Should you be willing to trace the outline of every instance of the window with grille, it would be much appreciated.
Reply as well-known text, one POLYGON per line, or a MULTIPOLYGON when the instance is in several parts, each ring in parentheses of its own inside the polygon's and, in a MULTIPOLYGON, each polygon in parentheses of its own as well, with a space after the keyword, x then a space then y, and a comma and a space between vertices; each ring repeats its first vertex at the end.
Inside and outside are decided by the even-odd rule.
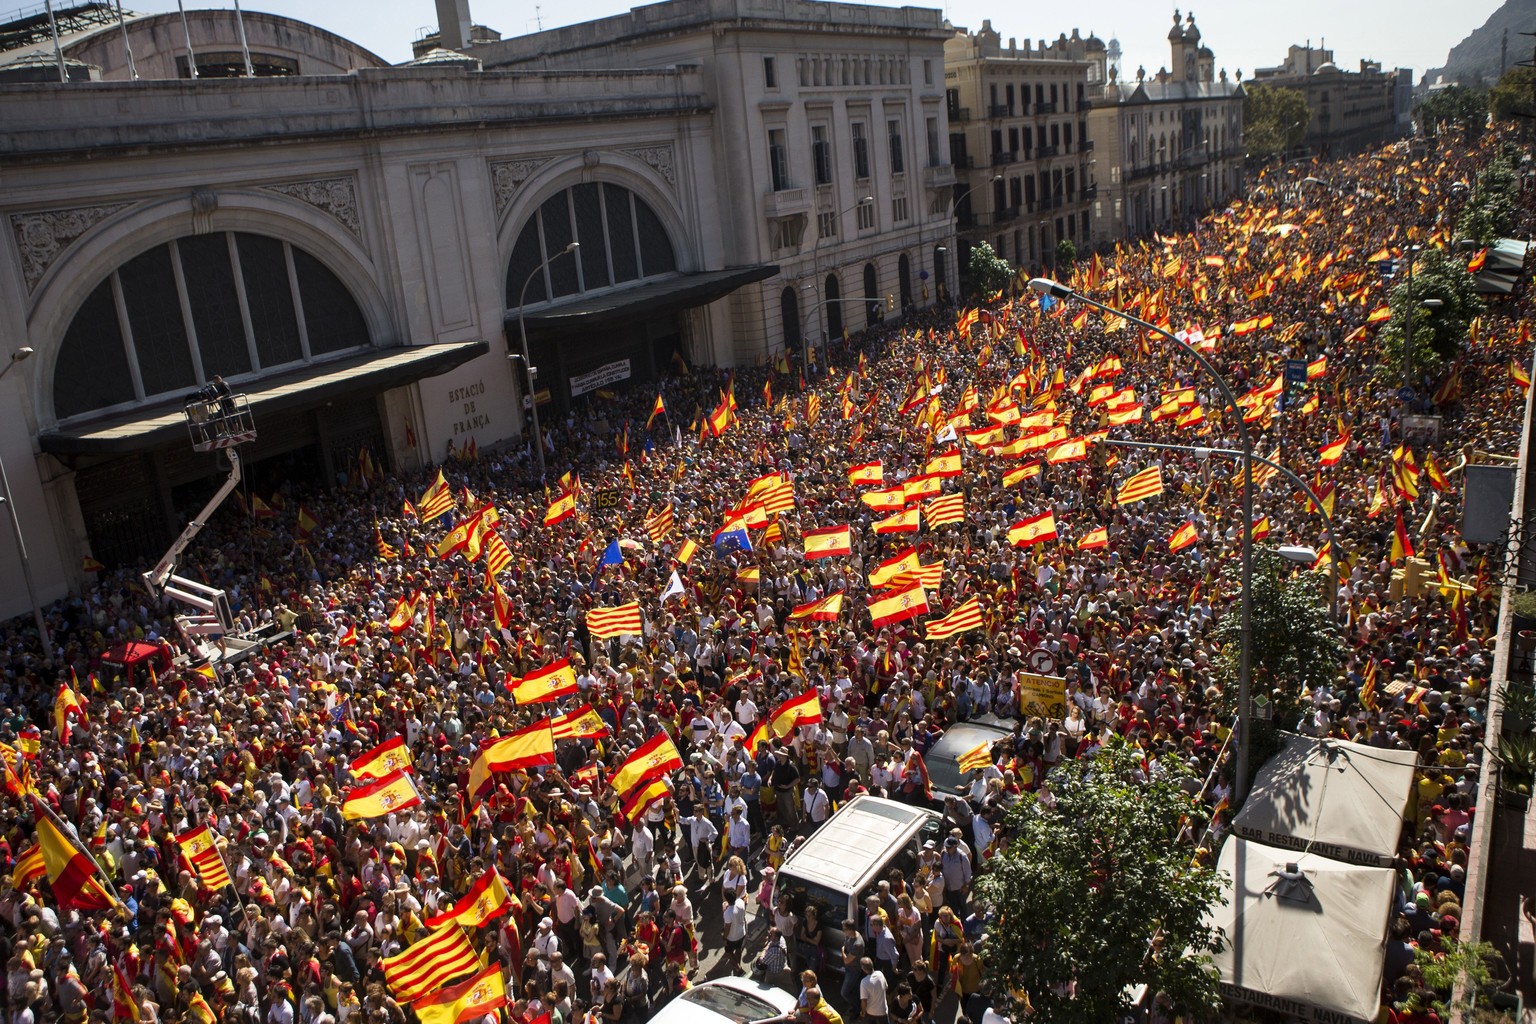
POLYGON ((547 197, 524 225, 514 244, 506 279, 506 305, 514 309, 522 301, 532 304, 672 273, 677 269, 673 247, 664 225, 646 201, 630 190, 612 183, 584 182, 547 197), (570 256, 561 253, 572 240, 580 245, 570 256))
POLYGON ((903 140, 901 130, 901 123, 899 119, 888 119, 888 133, 890 164, 890 173, 895 174, 904 173, 904 163, 903 140))
POLYGON ((871 230, 876 226, 875 202, 860 203, 856 208, 857 226, 859 230, 871 230))
POLYGON ((859 180, 870 178, 870 165, 866 125, 862 122, 853 122, 851 126, 855 175, 859 180))
POLYGON ((826 185, 832 182, 832 157, 827 125, 813 125, 811 129, 812 135, 812 151, 814 170, 814 180, 817 185, 826 185))
POLYGON ((789 171, 787 139, 785 129, 770 129, 768 133, 769 141, 769 159, 772 187, 774 191, 782 191, 792 187, 789 171))

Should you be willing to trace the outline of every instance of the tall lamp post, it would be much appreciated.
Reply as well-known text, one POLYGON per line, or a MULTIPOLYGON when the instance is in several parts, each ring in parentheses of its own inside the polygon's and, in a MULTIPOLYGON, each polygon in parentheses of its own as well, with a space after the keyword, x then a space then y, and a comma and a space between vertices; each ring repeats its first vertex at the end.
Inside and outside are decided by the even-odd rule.
POLYGON ((1051 279, 1034 277, 1029 283, 1030 289, 1059 300, 1075 299, 1093 308, 1121 317, 1145 330, 1162 337, 1196 360, 1213 379, 1236 419, 1240 439, 1244 481, 1242 505, 1243 523, 1241 558, 1241 602, 1238 701, 1239 731, 1233 796, 1239 802, 1247 793, 1249 764, 1252 742, 1250 696, 1252 632, 1252 572, 1253 450, 1252 439, 1234 393, 1225 378, 1205 356, 1184 340, 1164 329, 1119 309, 1109 306, 1051 279))
MULTIPOLYGON (((18 514, 10 491, 3 459, 0 459, 0 498, 7 510, 21 566, 24 581, 45 657, 51 659, 52 655, 51 637, 37 595, 29 558, 18 514)), ((30 347, 24 346, 13 351, 8 362, 0 372, 0 379, 4 378, 16 364, 32 356, 35 351, 30 347)))
MULTIPOLYGON (((955 216, 960 205, 975 191, 985 185, 991 185, 1004 180, 1004 174, 998 173, 983 181, 971 186, 952 199, 951 208, 951 218, 955 216)), ((957 276, 961 272, 957 265, 957 276)))
POLYGON ((518 315, 522 359, 526 373, 525 378, 525 391, 532 414, 533 437, 541 481, 545 475, 546 468, 534 382, 535 370, 530 357, 526 332, 524 310, 527 290, 533 279, 541 274, 555 260, 566 254, 573 253, 579 249, 579 242, 573 240, 561 251, 547 258, 528 275, 520 291, 518 315))

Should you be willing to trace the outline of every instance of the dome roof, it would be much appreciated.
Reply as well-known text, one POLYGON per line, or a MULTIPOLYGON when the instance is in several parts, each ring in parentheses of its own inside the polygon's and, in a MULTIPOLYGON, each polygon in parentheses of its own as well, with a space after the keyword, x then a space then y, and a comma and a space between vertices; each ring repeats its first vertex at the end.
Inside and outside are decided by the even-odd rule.
POLYGON ((1321 75, 1325 73, 1332 74, 1340 73, 1340 70, 1334 62, 1327 62, 1318 66, 1313 73, 1315 75, 1321 75))

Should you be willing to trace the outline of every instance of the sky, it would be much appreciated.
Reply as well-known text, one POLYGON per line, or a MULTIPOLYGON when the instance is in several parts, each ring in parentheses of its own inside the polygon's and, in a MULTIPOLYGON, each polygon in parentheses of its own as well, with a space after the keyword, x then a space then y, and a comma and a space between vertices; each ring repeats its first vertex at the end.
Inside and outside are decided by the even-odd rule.
MULTIPOLYGON (((1280 64, 1289 45, 1326 42, 1342 69, 1355 69, 1362 58, 1380 61, 1384 67, 1412 66, 1418 78, 1426 68, 1443 65, 1448 49, 1482 24, 1499 5, 1501 0, 1465 0, 1451 5, 1423 0, 1212 0, 1192 7, 1205 44, 1215 51, 1217 66, 1232 72, 1280 64)), ((1075 5, 1029 5, 982 0, 948 0, 942 6, 953 24, 975 30, 988 17, 1003 38, 1051 39, 1074 28, 1120 39, 1127 73, 1144 64, 1149 74, 1170 61, 1166 37, 1174 7, 1140 0, 1095 0, 1075 5)), ((394 63, 410 59, 410 42, 436 25, 434 0, 243 0, 242 9, 266 11, 308 21, 352 40, 394 63)), ((616 0, 470 0, 472 18, 509 36, 569 24, 618 14, 637 4, 616 0)), ((127 0, 125 7, 143 13, 176 10, 176 0, 127 0)), ((186 0, 187 7, 233 7, 232 0, 186 0)), ((882 6, 903 6, 894 0, 882 6)))

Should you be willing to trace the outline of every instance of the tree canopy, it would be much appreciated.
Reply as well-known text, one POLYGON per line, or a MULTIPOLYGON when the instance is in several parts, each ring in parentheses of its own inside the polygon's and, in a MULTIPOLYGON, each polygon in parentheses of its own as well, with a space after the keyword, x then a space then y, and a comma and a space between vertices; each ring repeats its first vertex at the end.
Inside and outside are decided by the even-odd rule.
POLYGON ((974 291, 984 297, 989 297, 1007 287, 1013 275, 1013 271, 1008 262, 997 255, 990 244, 986 242, 980 242, 970 250, 968 269, 971 286, 974 291))
POLYGON ((1254 83, 1245 87, 1243 141, 1250 154, 1259 157, 1274 157, 1283 155, 1303 142, 1311 117, 1304 93, 1295 89, 1254 83))
POLYGON ((1433 92, 1414 108, 1414 115, 1425 135, 1434 139, 1441 130, 1454 128, 1461 131, 1465 140, 1470 143, 1480 138, 1486 127, 1488 112, 1488 100, 1485 92, 1458 85, 1452 85, 1433 92))
POLYGON ((1485 304, 1476 292, 1473 279, 1462 261, 1440 248, 1429 248, 1415 254, 1411 295, 1405 270, 1398 270, 1389 298, 1391 318, 1381 332, 1382 368, 1389 381, 1395 384, 1403 379, 1404 341, 1410 314, 1412 318, 1412 367, 1415 376, 1436 375, 1447 362, 1455 358, 1468 336, 1472 320, 1484 310, 1485 304), (1428 308, 1425 302, 1439 302, 1438 308, 1428 308))
POLYGON ((1147 778, 1142 752, 1116 738, 1089 759, 1067 760, 1048 776, 1049 801, 1029 793, 1009 814, 1013 837, 978 883, 978 897, 996 910, 996 923, 989 933, 985 966, 993 992, 1014 994, 996 1001, 998 1011, 1030 1024, 1098 1024, 1114 1020, 1128 1007, 1131 988, 1145 984, 1171 1011, 1206 1017, 1219 1005, 1217 978, 1210 956, 1220 950, 1221 934, 1207 923, 1207 914, 1220 898, 1220 877, 1209 867, 1191 865, 1191 848, 1178 840, 1194 804, 1186 788, 1187 770, 1174 758, 1159 760, 1147 778))

